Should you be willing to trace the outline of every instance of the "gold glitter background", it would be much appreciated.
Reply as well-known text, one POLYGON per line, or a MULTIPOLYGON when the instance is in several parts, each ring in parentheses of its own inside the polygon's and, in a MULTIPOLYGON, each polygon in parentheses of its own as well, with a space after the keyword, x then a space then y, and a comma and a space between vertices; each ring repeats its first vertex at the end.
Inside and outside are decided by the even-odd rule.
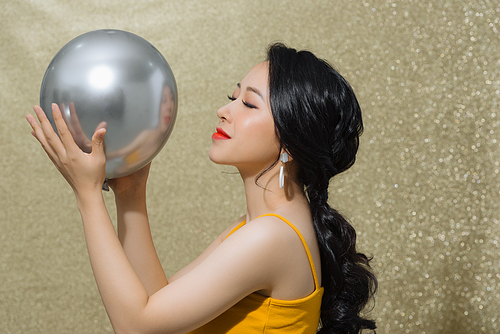
MULTIPOLYGON (((499 333, 500 285, 500 188, 499 184, 500 8, 497 0, 452 1, 382 0, 236 1, 224 0, 132 1, 126 0, 56 1, 0 0, 0 297, 0 333, 103 333, 111 330, 88 263, 79 216, 72 193, 30 134, 24 117, 38 101, 41 79, 52 57, 65 43, 84 32, 104 28, 126 29, 147 39, 163 53, 177 77, 180 99, 177 125, 166 147, 154 161, 148 191, 153 236, 164 268, 170 275, 195 257, 214 237, 245 210, 241 182, 233 169, 214 165, 206 156, 216 121, 216 111, 247 71, 265 56, 266 45, 278 40, 295 47, 308 49, 332 62, 354 87, 364 111, 365 131, 356 165, 331 183, 331 204, 348 216, 359 233, 359 249, 371 255, 380 286, 371 316, 377 319, 380 333, 499 333)), ((112 194, 105 194, 109 207, 113 210, 112 194)))

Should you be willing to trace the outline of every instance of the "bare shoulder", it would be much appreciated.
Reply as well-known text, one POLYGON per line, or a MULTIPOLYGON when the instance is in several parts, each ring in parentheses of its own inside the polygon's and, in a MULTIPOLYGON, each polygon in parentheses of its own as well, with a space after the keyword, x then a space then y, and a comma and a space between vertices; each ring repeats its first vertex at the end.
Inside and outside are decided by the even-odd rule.
POLYGON ((249 247, 254 255, 259 254, 264 257, 268 263, 272 263, 274 259, 278 261, 282 260, 284 254, 288 254, 296 252, 303 252, 303 245, 296 231, 284 221, 278 217, 274 216, 261 216, 247 223, 228 237, 226 241, 229 243, 233 243, 239 247, 249 247))
POLYGON ((272 216, 262 216, 251 221, 230 236, 223 244, 227 242, 227 246, 235 253, 247 258, 247 265, 251 265, 258 270, 264 279, 263 286, 258 292, 263 295, 285 300, 291 300, 308 296, 314 289, 315 285, 311 269, 312 268, 305 248, 306 244, 310 251, 317 275, 321 274, 319 252, 312 222, 305 219, 293 221, 288 220, 291 226, 280 217, 272 216), (300 236, 304 238, 305 244, 301 240, 300 236))
POLYGON ((252 220, 253 221, 248 222, 241 228, 233 234, 238 235, 243 235, 243 234, 247 237, 251 236, 255 236, 256 240, 263 242, 275 241, 284 240, 296 234, 283 220, 275 216, 269 216, 261 216, 252 220))
POLYGON ((298 233, 306 239, 306 243, 309 236, 315 237, 315 235, 311 235, 311 232, 315 233, 312 226, 312 222, 304 218, 292 219, 279 215, 267 215, 261 216, 253 220, 248 226, 252 226, 254 229, 273 237, 274 238, 287 240, 291 238, 296 241, 298 237, 298 233))
POLYGON ((271 263, 280 258, 279 253, 289 251, 289 248, 297 246, 297 234, 285 223, 279 218, 271 216, 262 216, 248 222, 228 236, 221 245, 230 250, 231 253, 242 255, 247 252, 249 257, 255 260, 266 260, 267 263, 271 263))

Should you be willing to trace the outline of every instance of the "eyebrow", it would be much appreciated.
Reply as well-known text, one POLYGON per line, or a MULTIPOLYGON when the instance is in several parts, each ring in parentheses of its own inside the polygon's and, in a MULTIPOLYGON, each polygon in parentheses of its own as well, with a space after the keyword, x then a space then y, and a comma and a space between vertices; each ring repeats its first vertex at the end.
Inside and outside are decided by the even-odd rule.
MULTIPOLYGON (((256 94, 261 97, 262 100, 264 100, 264 97, 262 93, 257 88, 249 86, 247 86, 246 91, 250 91, 255 93, 256 94)), ((239 82, 237 85, 237 87, 241 89, 241 86, 239 82)))

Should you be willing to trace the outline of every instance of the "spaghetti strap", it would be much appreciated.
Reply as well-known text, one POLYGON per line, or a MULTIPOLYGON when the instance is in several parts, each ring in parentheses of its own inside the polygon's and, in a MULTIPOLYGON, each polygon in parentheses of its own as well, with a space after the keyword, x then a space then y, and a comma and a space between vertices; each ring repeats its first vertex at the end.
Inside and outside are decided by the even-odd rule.
POLYGON ((224 239, 224 240, 228 238, 229 236, 235 232, 240 228, 245 225, 246 221, 245 219, 244 221, 239 224, 234 228, 230 231, 224 239))
POLYGON ((321 287, 319 287, 317 275, 313 259, 306 241, 300 232, 290 221, 283 217, 277 214, 271 213, 267 214, 265 214, 260 216, 260 217, 267 216, 272 216, 276 217, 280 219, 286 223, 296 232, 303 244, 310 264, 313 276, 315 287, 315 291, 319 289, 321 287))

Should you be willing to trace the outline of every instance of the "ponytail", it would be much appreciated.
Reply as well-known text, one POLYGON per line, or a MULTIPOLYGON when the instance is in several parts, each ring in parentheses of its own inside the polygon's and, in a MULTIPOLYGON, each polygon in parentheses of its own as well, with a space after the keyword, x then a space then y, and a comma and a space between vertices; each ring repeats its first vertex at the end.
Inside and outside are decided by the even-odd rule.
POLYGON ((364 318, 360 315, 368 301, 373 297, 377 287, 377 281, 369 266, 370 259, 363 254, 356 251, 356 234, 354 229, 345 218, 328 204, 328 186, 331 178, 351 167, 354 161, 363 127, 360 108, 352 89, 345 79, 326 62, 315 57, 312 53, 305 51, 298 52, 281 44, 275 44, 268 49, 270 103, 277 134, 281 147, 292 156, 294 163, 298 165, 298 178, 304 187, 309 203, 320 252, 324 292, 321 309, 319 334, 342 333, 353 334, 365 329, 376 329, 375 322, 364 318))
POLYGON ((309 190, 308 195, 315 229, 321 254, 322 276, 324 289, 328 292, 323 297, 321 309, 321 328, 319 333, 359 333, 361 329, 376 329, 375 322, 362 318, 359 314, 368 302, 376 288, 376 278, 369 270, 369 260, 364 254, 356 252, 356 234, 354 228, 348 223, 344 217, 322 200, 315 198, 314 190, 309 190))

